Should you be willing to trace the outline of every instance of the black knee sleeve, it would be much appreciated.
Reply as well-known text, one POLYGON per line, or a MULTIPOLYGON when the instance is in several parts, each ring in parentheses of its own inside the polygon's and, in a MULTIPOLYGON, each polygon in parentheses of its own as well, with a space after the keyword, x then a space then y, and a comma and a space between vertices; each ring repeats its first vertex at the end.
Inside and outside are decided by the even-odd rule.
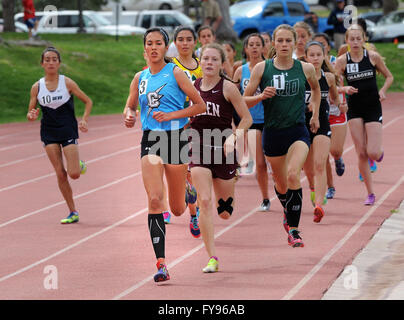
POLYGON ((231 197, 229 197, 226 201, 222 199, 219 199, 218 202, 219 205, 217 209, 219 215, 226 211, 231 215, 232 215, 233 209, 232 202, 233 204, 233 198, 231 197))

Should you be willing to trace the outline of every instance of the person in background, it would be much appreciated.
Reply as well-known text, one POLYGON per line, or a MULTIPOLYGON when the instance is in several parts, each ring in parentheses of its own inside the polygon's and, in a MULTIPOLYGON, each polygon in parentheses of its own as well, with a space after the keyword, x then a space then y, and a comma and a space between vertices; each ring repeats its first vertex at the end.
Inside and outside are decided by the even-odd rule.
POLYGON ((35 9, 34 5, 33 0, 22 0, 22 4, 24 9, 24 22, 28 28, 28 32, 29 40, 37 39, 38 38, 37 33, 38 21, 35 16, 35 9))
POLYGON ((207 25, 212 27, 214 31, 215 32, 216 32, 220 24, 223 19, 220 8, 216 0, 202 0, 201 7, 202 7, 203 25, 207 25))
POLYGON ((346 29, 344 25, 344 20, 349 16, 349 12, 344 12, 345 5, 345 1, 343 0, 336 0, 336 7, 330 14, 328 18, 327 23, 334 26, 334 48, 338 51, 341 45, 344 44, 345 40, 345 35, 346 29))

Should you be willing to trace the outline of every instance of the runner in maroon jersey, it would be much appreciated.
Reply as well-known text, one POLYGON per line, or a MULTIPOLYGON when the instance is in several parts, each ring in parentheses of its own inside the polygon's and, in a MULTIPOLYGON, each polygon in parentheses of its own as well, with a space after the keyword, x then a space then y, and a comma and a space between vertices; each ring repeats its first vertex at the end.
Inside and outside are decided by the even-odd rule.
MULTIPOLYGON (((191 170, 192 180, 197 191, 200 210, 200 227, 204 243, 210 259, 208 264, 202 272, 218 272, 218 259, 216 255, 214 243, 214 232, 212 212, 212 186, 216 197, 215 203, 219 216, 224 219, 230 218, 234 205, 234 193, 235 177, 237 165, 235 144, 244 137, 244 131, 248 129, 252 123, 251 115, 236 85, 223 76, 222 68, 225 61, 225 53, 221 45, 215 44, 208 44, 203 47, 201 54, 201 65, 203 73, 203 78, 197 79, 194 84, 207 106, 206 112, 194 117, 191 123, 191 170), (232 130, 232 119, 234 110, 239 114, 241 120, 234 134, 232 130)), ((243 146, 242 140, 239 144, 243 146)))

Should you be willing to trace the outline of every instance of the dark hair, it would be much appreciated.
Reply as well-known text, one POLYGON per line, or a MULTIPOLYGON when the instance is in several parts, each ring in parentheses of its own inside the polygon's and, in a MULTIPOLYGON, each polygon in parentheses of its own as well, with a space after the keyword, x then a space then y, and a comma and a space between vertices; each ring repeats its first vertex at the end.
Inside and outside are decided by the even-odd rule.
POLYGON ((144 46, 146 42, 146 38, 148 34, 154 32, 158 32, 163 36, 163 40, 164 40, 166 46, 168 46, 169 42, 169 36, 168 34, 163 28, 159 27, 148 28, 144 35, 143 40, 143 42, 144 46))
MULTIPOLYGON (((263 47, 265 47, 265 41, 261 34, 257 33, 252 33, 245 37, 245 38, 243 42, 243 49, 244 49, 247 48, 249 40, 253 37, 257 37, 261 40, 262 46, 263 47)), ((243 56, 246 60, 246 57, 247 59, 245 51, 243 50, 243 56)), ((262 54, 262 57, 265 61, 265 58, 262 54)))
POLYGON ((235 45, 231 42, 227 41, 228 42, 224 42, 223 45, 229 45, 235 53, 236 51, 235 45))
POLYGON ((191 33, 195 41, 197 38, 196 34, 193 28, 188 26, 183 26, 181 25, 177 27, 174 32, 174 42, 176 41, 178 34, 182 31, 187 31, 191 32, 191 33))
POLYGON ((42 63, 44 59, 44 55, 48 52, 55 52, 57 54, 59 62, 61 62, 61 57, 59 52, 56 48, 52 47, 48 47, 42 52, 41 57, 41 63, 42 63))
MULTIPOLYGON (((319 46, 322 50, 324 57, 323 64, 322 62, 321 68, 324 72, 328 72, 333 74, 336 80, 337 86, 339 82, 338 76, 337 78, 336 73, 330 62, 326 58, 326 54, 324 46, 321 42, 315 41, 311 41, 307 43, 305 47, 305 52, 307 56, 307 54, 308 48, 314 45, 315 45, 319 46)), ((307 60, 303 59, 301 60, 305 61, 307 60)))
MULTIPOLYGON (((224 63, 226 60, 226 55, 222 45, 221 45, 217 43, 211 43, 204 45, 202 48, 200 56, 201 60, 205 51, 205 50, 210 48, 215 49, 219 52, 222 63, 224 63)), ((237 82, 234 81, 230 78, 226 76, 226 75, 221 68, 219 72, 219 76, 233 83, 239 83, 239 81, 237 82)))
POLYGON ((205 26, 201 26, 198 30, 197 33, 199 38, 201 31, 208 29, 210 30, 213 36, 215 36, 215 32, 213 28, 212 27, 208 25, 203 25, 205 26))
POLYGON ((272 41, 272 37, 270 33, 270 32, 265 31, 260 33, 261 36, 265 35, 269 36, 270 41, 272 41))
POLYGON ((331 45, 330 39, 328 35, 325 33, 316 33, 313 37, 313 39, 319 37, 321 37, 325 39, 329 46, 330 45, 331 45))

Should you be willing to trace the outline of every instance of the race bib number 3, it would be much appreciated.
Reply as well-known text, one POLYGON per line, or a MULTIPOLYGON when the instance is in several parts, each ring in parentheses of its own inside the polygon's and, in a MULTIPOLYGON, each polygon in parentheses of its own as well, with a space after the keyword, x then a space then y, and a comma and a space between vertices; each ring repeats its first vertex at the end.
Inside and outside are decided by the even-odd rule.
POLYGON ((273 86, 278 90, 284 90, 285 88, 285 77, 282 73, 281 75, 274 75, 273 78, 273 86))
POLYGON ((139 85, 139 95, 141 95, 145 93, 147 89, 147 80, 142 80, 139 85))

